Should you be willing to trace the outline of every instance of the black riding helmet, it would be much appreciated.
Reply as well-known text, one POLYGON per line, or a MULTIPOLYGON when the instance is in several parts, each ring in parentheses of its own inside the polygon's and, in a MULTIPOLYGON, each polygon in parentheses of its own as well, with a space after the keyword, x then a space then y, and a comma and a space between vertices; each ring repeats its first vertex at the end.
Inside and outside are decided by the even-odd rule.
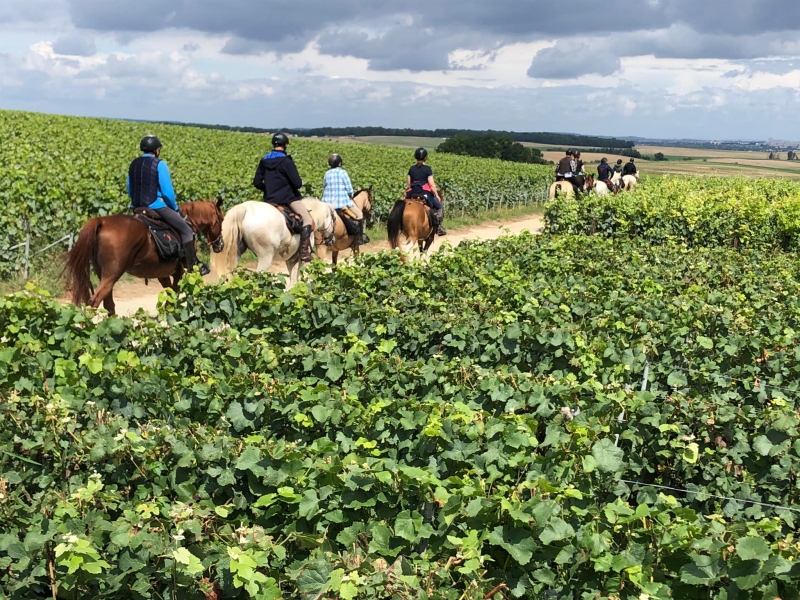
POLYGON ((333 153, 329 156, 328 163, 331 168, 336 168, 342 166, 343 162, 341 155, 333 153))
POLYGON ((574 154, 573 150, 572 149, 568 149, 567 151, 566 149, 566 155, 569 156, 573 156, 574 154))
POLYGON ((420 147, 415 151, 414 155, 415 159, 419 161, 423 161, 427 158, 428 154, 428 151, 424 148, 420 147))
POLYGON ((286 147, 289 143, 289 137, 284 133, 280 132, 273 135, 272 140, 272 144, 273 148, 276 147, 286 147))
POLYGON ((153 153, 157 150, 163 147, 158 137, 151 135, 143 137, 140 143, 140 151, 147 153, 153 153))

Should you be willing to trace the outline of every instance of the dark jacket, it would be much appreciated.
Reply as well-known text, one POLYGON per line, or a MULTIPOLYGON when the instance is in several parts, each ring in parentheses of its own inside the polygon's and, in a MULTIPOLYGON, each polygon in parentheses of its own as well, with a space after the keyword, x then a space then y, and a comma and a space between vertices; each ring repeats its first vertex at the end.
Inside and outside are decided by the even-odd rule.
POLYGON ((601 164, 597 167, 598 177, 601 181, 610 180, 613 175, 613 170, 611 166, 607 164, 601 164))
POLYGON ((634 175, 637 173, 637 169, 634 163, 633 163, 628 162, 623 168, 623 175, 634 175))
POLYGON ((264 157, 260 162, 254 178, 253 185, 264 193, 264 201, 274 204, 288 204, 302 198, 300 190, 303 184, 297 169, 291 157, 281 152, 274 151, 264 157))
POLYGON ((556 171, 557 175, 566 175, 573 174, 573 170, 576 166, 573 157, 565 156, 558 163, 556 171))

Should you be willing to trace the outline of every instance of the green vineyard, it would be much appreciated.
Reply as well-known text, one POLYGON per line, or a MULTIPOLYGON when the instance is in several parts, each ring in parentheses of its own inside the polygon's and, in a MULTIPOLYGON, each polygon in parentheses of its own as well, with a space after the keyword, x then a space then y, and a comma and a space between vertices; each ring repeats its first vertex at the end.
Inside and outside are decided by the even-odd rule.
MULTIPOLYGON (((156 132, 165 145, 162 157, 169 163, 180 202, 225 197, 227 207, 244 200, 259 199, 259 192, 251 186, 258 159, 271 147, 267 136, 174 126, 0 111, 0 134, 6 142, 0 150, 0 201, 4 205, 0 226, 5 233, 0 244, 0 274, 16 270, 21 252, 9 254, 8 248, 24 242, 30 233, 32 248, 42 248, 64 236, 76 233, 88 218, 127 211, 125 181, 128 165, 138 154, 138 141, 147 133, 156 132)), ((552 168, 432 153, 430 163, 435 171, 449 214, 472 214, 542 201, 552 177, 552 168)), ((403 195, 406 175, 414 154, 404 149, 297 139, 289 145, 310 195, 320 197, 329 152, 340 152, 355 186, 374 187, 377 217, 383 220, 394 202, 403 195)))
POLYGON ((0 588, 11 598, 237 598, 317 600, 644 599, 797 599, 800 571, 797 529, 800 458, 798 435, 800 262, 789 254, 593 238, 524 235, 488 243, 468 243, 429 262, 405 263, 395 254, 362 255, 357 263, 330 273, 316 263, 297 286, 287 292, 282 277, 248 274, 220 286, 205 286, 197 275, 183 282, 184 295, 167 294, 156 318, 102 319, 26 292, 0 299, 0 575, 0 588))
POLYGON ((548 232, 556 234, 587 234, 608 237, 637 237, 656 243, 680 242, 692 246, 718 246, 794 250, 800 249, 800 185, 786 180, 764 179, 650 177, 632 192, 600 197, 593 195, 579 200, 562 198, 549 204, 545 215, 548 232))

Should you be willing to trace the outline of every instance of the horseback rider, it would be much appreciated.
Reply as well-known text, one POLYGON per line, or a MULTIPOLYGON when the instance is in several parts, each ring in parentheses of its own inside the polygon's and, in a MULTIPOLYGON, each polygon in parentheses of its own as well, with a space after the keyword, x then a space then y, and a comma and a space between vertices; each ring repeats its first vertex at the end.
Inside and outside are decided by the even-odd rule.
POLYGON ((348 217, 357 221, 360 239, 359 244, 369 244, 369 239, 364 232, 364 216, 362 211, 352 200, 354 192, 350 178, 347 171, 343 169, 343 158, 338 154, 331 154, 328 159, 329 169, 324 176, 322 202, 329 204, 336 210, 344 212, 348 217))
POLYGON ((608 159, 604 157, 601 161, 597 168, 598 175, 598 179, 604 183, 605 183, 609 190, 614 191, 614 186, 611 180, 613 176, 613 171, 612 167, 608 163, 608 159))
POLYGON ((447 234, 441 224, 443 220, 443 202, 436 186, 431 167, 426 164, 428 153, 425 148, 418 148, 415 152, 414 156, 416 160, 416 164, 409 169, 407 180, 407 191, 406 198, 410 198, 414 195, 424 195, 427 204, 434 212, 440 222, 436 235, 443 236, 447 234))
POLYGON ((581 152, 576 150, 574 156, 576 164, 576 175, 580 176, 584 176, 584 163, 581 158, 581 152))
POLYGON ((313 220, 308 210, 302 201, 300 190, 303 184, 302 180, 291 156, 286 153, 286 149, 289 143, 289 137, 284 133, 276 133, 272 138, 273 151, 262 158, 259 164, 254 178, 253 185, 264 193, 264 201, 270 204, 287 206, 302 218, 303 227, 300 236, 300 263, 308 263, 312 260, 310 247, 313 224, 313 220))
POLYGON ((574 159, 574 154, 571 149, 566 151, 566 155, 558 162, 556 170, 556 181, 568 181, 571 183, 577 171, 577 165, 574 159))
POLYGON ((622 171, 622 176, 629 175, 636 177, 638 176, 638 171, 635 165, 634 158, 630 158, 629 162, 625 165, 622 171))
POLYGON ((173 184, 166 162, 160 159, 162 144, 157 136, 147 135, 140 141, 140 150, 144 153, 130 164, 127 180, 127 188, 131 209, 147 208, 157 213, 164 222, 178 233, 184 250, 186 267, 189 272, 197 265, 202 276, 210 273, 209 267, 198 261, 194 233, 191 227, 180 213, 173 184))
POLYGON ((621 178, 623 172, 622 159, 618 159, 613 169, 614 169, 614 173, 618 173, 621 178))

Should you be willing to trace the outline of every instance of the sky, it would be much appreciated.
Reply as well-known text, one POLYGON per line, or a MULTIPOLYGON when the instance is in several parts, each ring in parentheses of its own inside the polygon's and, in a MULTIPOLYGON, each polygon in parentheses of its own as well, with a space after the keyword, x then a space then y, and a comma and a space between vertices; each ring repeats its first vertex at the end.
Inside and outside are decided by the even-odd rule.
POLYGON ((571 132, 600 135, 711 139, 800 139, 800 0, 574 0, 570 2, 534 0, 427 0, 419 3, 373 0, 0 0, 0 108, 119 118, 185 121, 259 127, 369 126, 571 132))

